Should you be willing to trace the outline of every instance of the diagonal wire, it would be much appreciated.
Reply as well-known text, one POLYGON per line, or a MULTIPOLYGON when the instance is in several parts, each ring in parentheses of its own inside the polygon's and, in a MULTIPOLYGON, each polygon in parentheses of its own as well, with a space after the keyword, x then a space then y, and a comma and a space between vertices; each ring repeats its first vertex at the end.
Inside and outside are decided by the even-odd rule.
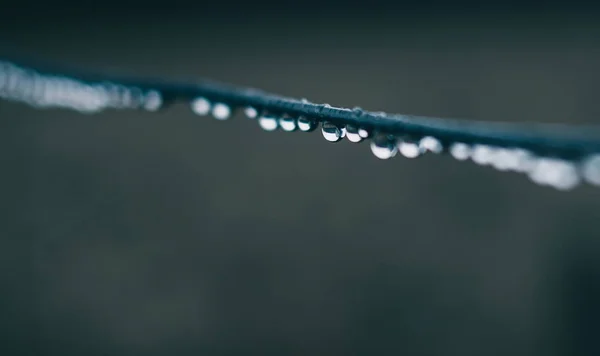
POLYGON ((173 102, 181 101, 191 104, 195 113, 203 115, 210 114, 219 119, 227 119, 235 108, 242 107, 251 118, 257 118, 263 128, 270 131, 279 128, 302 129, 300 120, 309 125, 308 132, 321 123, 324 137, 334 143, 347 135, 353 143, 371 137, 373 153, 380 158, 393 157, 399 149, 404 156, 411 158, 427 151, 448 153, 460 160, 470 159, 480 164, 493 166, 500 170, 510 170, 525 173, 536 183, 567 189, 574 187, 582 178, 593 184, 600 185, 600 128, 595 126, 571 126, 555 124, 485 122, 437 118, 366 111, 359 108, 342 108, 271 94, 257 89, 235 86, 207 80, 191 83, 117 76, 110 76, 43 65, 23 65, 24 61, 0 60, 0 98, 27 103, 37 107, 61 107, 92 113, 108 109, 122 109, 129 108, 156 111, 173 102))

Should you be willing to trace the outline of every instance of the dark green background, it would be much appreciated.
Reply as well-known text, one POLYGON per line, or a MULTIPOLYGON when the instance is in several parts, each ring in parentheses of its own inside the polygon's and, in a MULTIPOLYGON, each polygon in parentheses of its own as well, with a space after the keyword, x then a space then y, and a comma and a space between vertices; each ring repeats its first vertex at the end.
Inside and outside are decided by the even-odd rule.
MULTIPOLYGON (((19 104, 0 102, 0 350, 2 354, 121 355, 235 354, 536 355, 598 354, 599 350, 600 286, 600 189, 584 186, 567 193, 534 185, 524 177, 430 155, 418 160, 380 161, 372 156, 367 144, 327 143, 319 133, 267 133, 239 115, 227 123, 193 116, 183 104, 157 114, 113 111, 91 116, 60 110, 37 110, 19 104)), ((189 80, 206 77, 331 104, 422 115, 490 120, 596 123, 599 117, 600 29, 594 12, 537 9, 485 13, 439 10, 430 16, 425 8, 343 13, 314 12, 312 17, 273 9, 235 11, 235 4, 223 3, 219 12, 203 11, 203 4, 164 6, 149 4, 120 14, 118 5, 71 14, 68 4, 51 12, 23 5, 2 9, 1 50, 101 71, 189 80)))

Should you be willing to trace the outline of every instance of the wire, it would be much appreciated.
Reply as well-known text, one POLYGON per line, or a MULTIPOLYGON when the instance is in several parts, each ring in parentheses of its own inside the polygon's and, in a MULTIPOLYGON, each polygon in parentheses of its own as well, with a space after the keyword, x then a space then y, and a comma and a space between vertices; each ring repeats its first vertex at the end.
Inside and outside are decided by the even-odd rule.
POLYGON ((342 108, 271 94, 257 89, 240 87, 206 80, 194 83, 181 83, 168 81, 109 76, 40 65, 22 65, 12 61, 0 59, 0 98, 27 103, 39 108, 58 107, 93 113, 108 109, 141 109, 155 112, 174 102, 181 101, 188 103, 196 114, 213 116, 221 120, 229 118, 235 108, 242 108, 249 118, 256 119, 264 130, 311 131, 321 124, 323 135, 330 143, 346 138, 354 143, 370 138, 372 152, 379 158, 391 158, 398 152, 412 159, 426 152, 448 153, 458 160, 470 159, 479 164, 492 166, 500 170, 525 173, 536 183, 566 190, 574 187, 583 179, 594 185, 600 185, 600 127, 577 127, 557 124, 501 123, 446 119, 366 111, 359 108, 342 108))

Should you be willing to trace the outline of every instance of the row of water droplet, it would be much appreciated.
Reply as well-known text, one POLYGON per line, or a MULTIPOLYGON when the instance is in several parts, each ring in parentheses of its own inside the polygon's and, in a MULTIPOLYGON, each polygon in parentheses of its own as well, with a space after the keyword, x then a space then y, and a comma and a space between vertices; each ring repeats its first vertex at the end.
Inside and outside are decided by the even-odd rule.
MULTIPOLYGON (((266 131, 282 130, 287 132, 300 131, 307 132, 314 131, 321 123, 321 132, 325 140, 334 143, 346 138, 349 142, 357 143, 370 138, 370 147, 374 156, 380 159, 388 159, 394 157, 399 153, 406 158, 416 158, 428 152, 436 154, 445 153, 460 161, 471 161, 482 166, 489 166, 501 171, 511 171, 525 174, 536 184, 553 187, 562 190, 569 190, 575 187, 583 180, 600 187, 600 154, 593 154, 577 162, 551 157, 540 157, 525 149, 497 147, 487 145, 456 142, 443 144, 440 140, 432 136, 414 137, 407 136, 401 137, 351 125, 339 125, 326 121, 320 122, 311 118, 269 114, 254 107, 247 107, 243 110, 246 117, 257 121, 260 127, 266 131)), ((233 111, 229 105, 220 102, 212 103, 206 98, 201 97, 193 100, 191 104, 192 111, 201 116, 210 115, 219 120, 226 120, 232 116, 233 111)))
POLYGON ((127 86, 110 82, 89 83, 68 77, 57 75, 48 75, 18 66, 10 62, 0 60, 0 98, 9 100, 22 102, 39 108, 65 108, 75 110, 84 113, 93 113, 108 109, 144 109, 150 111, 158 111, 163 105, 163 98, 159 90, 144 90, 135 86, 127 86))

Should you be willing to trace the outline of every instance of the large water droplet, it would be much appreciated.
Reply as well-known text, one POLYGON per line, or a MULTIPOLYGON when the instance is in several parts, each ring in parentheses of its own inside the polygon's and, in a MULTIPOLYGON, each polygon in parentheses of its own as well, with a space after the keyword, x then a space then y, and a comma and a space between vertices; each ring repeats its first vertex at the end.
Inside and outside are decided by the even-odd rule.
POLYGON ((212 114, 215 119, 220 120, 227 120, 231 115, 231 108, 227 105, 223 103, 215 103, 212 109, 212 114))
POLYGON ((261 115, 258 119, 258 123, 261 128, 266 131, 275 131, 278 127, 278 121, 276 117, 268 115, 261 115))
POLYGON ((382 134, 377 134, 372 140, 370 144, 371 149, 373 154, 378 158, 383 159, 388 159, 393 157, 397 154, 397 149, 396 140, 394 136, 382 134))
POLYGON ((315 130, 318 126, 318 124, 314 121, 310 119, 303 117, 299 117, 297 121, 298 128, 302 131, 305 132, 310 132, 315 130))
POLYGON ((462 161, 467 160, 471 155, 471 147, 468 145, 464 143, 456 142, 458 143, 453 143, 450 147, 449 151, 452 156, 456 159, 462 161))
POLYGON ((191 107, 193 112, 199 115, 203 116, 208 115, 211 109, 211 104, 206 98, 201 97, 194 99, 191 103, 191 107))
POLYGON ((417 141, 410 138, 405 138, 398 141, 397 146, 398 146, 398 150, 404 157, 409 158, 415 158, 421 155, 424 151, 420 147, 417 141))
POLYGON ((346 135, 347 139, 351 142, 357 143, 362 141, 363 139, 364 138, 360 136, 360 130, 358 127, 351 125, 346 125, 345 130, 346 128, 346 135))
POLYGON ((332 123, 328 122, 323 122, 322 127, 322 132, 323 136, 327 141, 332 142, 337 142, 341 140, 345 135, 345 130, 339 127, 332 123))
POLYGON ((259 113, 257 109, 253 107, 249 106, 244 109, 244 114, 250 119, 255 119, 258 117, 259 113))
POLYGON ((419 142, 419 146, 423 153, 424 152, 430 152, 435 153, 437 154, 442 152, 443 150, 443 146, 441 142, 437 139, 435 137, 429 136, 424 136, 419 142))
POLYGON ((290 132, 291 132, 295 131, 297 127, 295 118, 288 116, 284 116, 279 119, 279 125, 283 131, 290 132))
POLYGON ((600 185, 600 154, 593 154, 588 157, 582 161, 581 166, 581 173, 584 179, 589 183, 595 185, 600 185))

